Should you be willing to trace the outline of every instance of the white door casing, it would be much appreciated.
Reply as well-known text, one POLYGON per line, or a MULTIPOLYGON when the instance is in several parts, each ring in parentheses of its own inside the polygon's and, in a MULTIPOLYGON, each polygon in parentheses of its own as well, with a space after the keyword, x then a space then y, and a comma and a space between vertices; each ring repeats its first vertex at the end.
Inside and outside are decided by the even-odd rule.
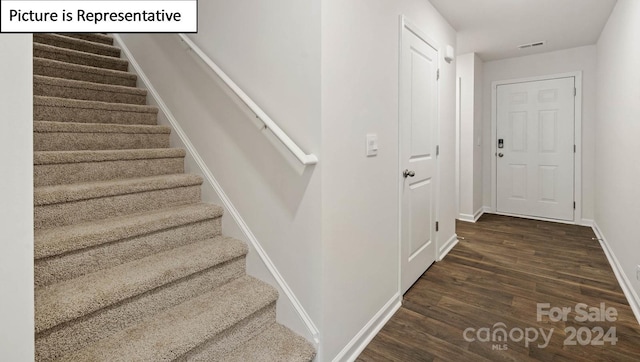
POLYGON ((496 161, 497 165, 496 184, 496 211, 501 213, 567 221, 574 221, 574 178, 575 76, 553 79, 498 85, 496 91, 496 141, 496 161), (502 148, 499 141, 503 139, 502 148))
POLYGON ((400 282, 401 292, 405 293, 436 259, 436 235, 437 167, 438 91, 437 81, 438 67, 438 52, 431 41, 403 18, 400 57, 399 123, 400 165, 400 282))

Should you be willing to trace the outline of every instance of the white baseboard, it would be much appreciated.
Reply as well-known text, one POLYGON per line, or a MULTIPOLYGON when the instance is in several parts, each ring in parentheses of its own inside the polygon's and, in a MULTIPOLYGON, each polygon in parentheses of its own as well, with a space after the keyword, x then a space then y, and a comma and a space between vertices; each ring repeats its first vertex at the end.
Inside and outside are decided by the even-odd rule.
POLYGON ((593 223, 593 230, 599 240, 603 250, 610 264, 628 302, 639 324, 640 324, 640 298, 634 289, 629 279, 624 272, 623 269, 605 237, 595 221, 593 223))
POLYGON ((456 246, 459 241, 457 235, 458 234, 454 234, 443 246, 439 248, 438 257, 437 261, 439 261, 443 260, 446 255, 456 246))
POLYGON ((474 213, 474 215, 467 214, 463 214, 461 213, 458 218, 458 219, 462 221, 474 223, 478 221, 478 220, 485 212, 484 207, 482 207, 474 213))
POLYGON ((512 217, 525 219, 542 221, 558 223, 564 224, 575 225, 580 225, 580 222, 578 222, 571 220, 564 220, 547 218, 527 215, 516 214, 496 211, 494 214, 504 216, 508 216, 512 217))
POLYGON ((474 223, 475 221, 473 215, 468 214, 460 213, 457 219, 461 221, 474 223))
POLYGON ((333 360, 333 362, 351 362, 355 360, 371 341, 375 337, 388 321, 401 306, 402 300, 400 293, 396 293, 376 314, 354 337, 333 360))
POLYGON ((159 108, 159 116, 164 116, 189 156, 193 161, 200 174, 214 191, 225 210, 225 215, 230 215, 232 219, 252 248, 257 254, 276 282, 281 295, 284 294, 297 315, 303 323, 317 347, 320 341, 318 329, 307 312, 282 276, 240 214, 222 188, 194 146, 146 75, 118 34, 112 34, 116 43, 121 48, 123 57, 128 60, 131 67, 142 83, 142 87, 148 91, 149 101, 159 108))

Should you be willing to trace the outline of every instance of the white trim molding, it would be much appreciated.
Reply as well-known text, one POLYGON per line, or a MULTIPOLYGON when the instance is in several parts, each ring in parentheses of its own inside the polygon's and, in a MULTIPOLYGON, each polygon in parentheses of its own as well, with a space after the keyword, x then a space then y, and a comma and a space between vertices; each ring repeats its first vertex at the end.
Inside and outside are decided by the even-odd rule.
POLYGON ((454 234, 438 251, 438 257, 437 261, 442 261, 447 254, 458 244, 459 240, 457 234, 454 234))
POLYGON ((503 216, 507 216, 532 220, 535 220, 551 222, 564 224, 575 225, 579 225, 579 224, 571 220, 565 220, 553 219, 541 217, 525 215, 501 212, 491 212, 494 214, 503 216))
POLYGON ((376 314, 354 337, 333 360, 333 362, 340 362, 344 361, 351 362, 356 360, 356 359, 371 341, 379 332, 401 306, 402 302, 402 297, 400 293, 396 293, 376 314))
POLYGON ((611 266, 623 292, 639 324, 640 324, 640 298, 633 288, 632 284, 624 272, 622 267, 610 246, 606 238, 594 220, 592 228, 611 266))
POLYGON ((470 222, 473 223, 477 222, 480 217, 485 213, 485 211, 484 207, 482 207, 473 214, 475 215, 465 214, 463 213, 459 214, 458 220, 466 222, 470 222))
POLYGON ((126 45, 118 34, 112 34, 117 45, 122 49, 122 56, 128 60, 131 68, 138 76, 143 88, 147 89, 150 102, 157 106, 170 125, 182 144, 190 158, 194 161, 196 168, 216 194, 222 203, 225 210, 256 252, 277 283, 280 290, 286 297, 295 310, 297 315, 305 326, 317 347, 320 341, 318 329, 307 312, 265 251, 258 240, 237 210, 199 154, 181 126, 139 65, 126 45))
MULTIPOLYGON (((575 203, 574 218, 570 223, 579 225, 582 220, 582 110, 583 78, 582 71, 572 72, 533 77, 504 80, 491 82, 491 153, 495 154, 491 158, 491 209, 497 212, 497 164, 496 160, 497 146, 497 86, 501 85, 548 80, 573 77, 575 81, 576 92, 574 106, 574 143, 576 147, 574 159, 574 197, 575 203)), ((525 215, 513 215, 515 216, 535 219, 535 218, 525 215)), ((558 220, 548 220, 567 223, 566 221, 558 220)))

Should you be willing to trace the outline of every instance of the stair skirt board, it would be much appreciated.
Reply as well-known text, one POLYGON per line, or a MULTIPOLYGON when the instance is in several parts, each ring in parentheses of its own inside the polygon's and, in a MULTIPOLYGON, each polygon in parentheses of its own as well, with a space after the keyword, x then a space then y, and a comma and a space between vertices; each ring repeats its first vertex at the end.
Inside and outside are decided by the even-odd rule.
POLYGON ((147 104, 147 90, 135 87, 139 77, 128 71, 129 61, 121 58, 122 51, 111 36, 100 34, 34 34, 34 211, 35 333, 36 361, 148 361, 186 359, 197 361, 225 360, 310 361, 315 357, 315 349, 309 342, 276 322, 277 289, 246 274, 247 244, 223 235, 221 219, 222 207, 201 202, 202 177, 183 173, 186 151, 169 147, 171 128, 157 125, 158 108, 147 104))

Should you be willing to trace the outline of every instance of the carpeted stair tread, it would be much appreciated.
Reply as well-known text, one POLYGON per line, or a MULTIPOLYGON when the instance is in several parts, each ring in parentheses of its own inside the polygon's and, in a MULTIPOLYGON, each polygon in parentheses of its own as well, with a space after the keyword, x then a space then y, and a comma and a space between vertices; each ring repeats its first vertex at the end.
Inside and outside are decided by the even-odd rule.
POLYGON ((129 238, 204 220, 222 217, 223 209, 217 205, 201 203, 197 203, 130 215, 46 229, 36 230, 34 241, 34 259, 40 259, 63 254, 115 241, 129 238))
POLYGON ((170 147, 170 128, 166 126, 148 125, 131 125, 87 123, 35 121, 34 126, 34 151, 64 151, 97 150, 152 149, 170 147))
POLYGON ((201 176, 190 174, 175 174, 132 179, 117 180, 98 182, 38 187, 34 189, 34 205, 37 206, 78 201, 96 198, 137 193, 154 190, 159 190, 182 187, 201 185, 203 181, 201 176))
MULTIPOLYGON (((82 190, 81 188, 90 183, 67 185, 36 187, 35 192, 36 200, 47 203, 34 206, 34 228, 39 229, 56 227, 138 213, 176 206, 197 203, 201 201, 201 179, 190 180, 184 179, 169 183, 165 180, 139 185, 123 187, 122 182, 133 180, 142 180, 141 179, 115 180, 107 189, 100 189, 82 190), (53 190, 60 191, 59 186, 68 186, 68 191, 55 193, 48 191, 53 190), (80 192, 73 193, 73 188, 79 188, 80 192), (44 194, 41 190, 48 190, 44 194)), ((95 182, 92 184, 109 184, 109 182, 95 182)), ((154 177, 147 177, 146 179, 154 179, 154 177)))
POLYGON ((68 49, 43 44, 35 43, 33 45, 33 51, 34 57, 46 58, 66 62, 97 67, 124 71, 128 71, 128 61, 123 59, 112 57, 94 54, 68 49))
POLYGON ((142 105, 146 104, 147 90, 132 87, 106 84, 102 84, 76 80, 72 80, 38 75, 34 75, 33 79, 34 87, 34 95, 76 99, 116 103, 122 103, 142 105))
POLYGON ((35 293, 36 312, 35 317, 35 332, 39 333, 60 324, 92 313, 127 300, 136 296, 234 259, 244 256, 249 251, 243 242, 223 236, 193 243, 104 270, 82 276, 74 279, 40 288, 36 288, 35 293))
POLYGON ((43 44, 95 54, 106 56, 115 57, 120 57, 120 48, 110 45, 80 39, 59 34, 43 33, 35 33, 33 36, 33 42, 43 44))
POLYGON ((97 33, 58 33, 59 35, 63 35, 69 37, 71 37, 88 41, 110 45, 113 45, 114 41, 113 37, 105 34, 97 33))
POLYGON ((132 87, 136 87, 137 77, 135 74, 127 72, 70 63, 49 59, 36 57, 34 60, 34 74, 44 76, 74 80, 84 81, 103 84, 108 84, 132 87))
POLYGON ((250 361, 273 362, 290 362, 311 361, 315 356, 315 349, 310 343, 287 328, 275 322, 271 327, 267 328, 263 332, 224 357, 224 362, 243 362, 250 361))
POLYGON ((161 158, 183 158, 186 154, 186 150, 177 148, 161 148, 159 149, 144 149, 122 150, 92 150, 70 151, 38 151, 34 152, 34 165, 57 164, 112 161, 119 160, 135 160, 161 158))
POLYGON ((267 284, 245 275, 212 291, 156 315, 137 325, 128 328, 114 335, 60 359, 62 361, 168 361, 180 358, 192 350, 223 333, 228 329, 275 302, 277 297, 277 292, 267 284))
POLYGON ((222 234, 221 210, 210 209, 195 199, 191 205, 201 206, 192 210, 180 210, 181 206, 161 207, 147 212, 154 212, 154 215, 139 217, 144 213, 132 213, 122 217, 106 217, 89 222, 72 224, 73 228, 56 227, 36 231, 35 241, 38 252, 44 251, 49 256, 34 259, 34 281, 36 288, 75 278, 85 274, 109 268, 200 240, 211 239, 222 234))
POLYGON ((169 174, 184 173, 184 158, 186 154, 185 149, 169 148, 152 149, 98 150, 62 151, 34 151, 34 187, 66 184, 146 177, 169 174))
POLYGON ((62 122, 34 121, 34 132, 39 133, 110 133, 133 134, 139 133, 150 134, 170 134, 171 128, 167 126, 149 125, 130 125, 110 124, 88 123, 62 122))
POLYGON ((41 121, 73 122, 82 123, 134 124, 147 124, 153 125, 157 124, 157 120, 158 108, 153 106, 102 102, 96 101, 78 100, 65 98, 41 96, 34 96, 34 121, 41 121))

